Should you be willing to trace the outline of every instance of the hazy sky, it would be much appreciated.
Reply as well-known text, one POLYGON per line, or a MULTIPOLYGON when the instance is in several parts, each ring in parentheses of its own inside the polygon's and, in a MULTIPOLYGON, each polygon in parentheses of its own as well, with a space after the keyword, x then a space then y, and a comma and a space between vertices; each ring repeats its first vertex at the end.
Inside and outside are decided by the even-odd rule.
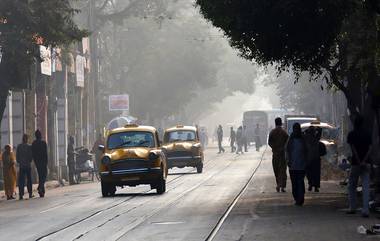
POLYGON ((232 124, 236 126, 240 125, 242 121, 242 112, 249 110, 264 110, 274 108, 279 108, 279 99, 276 94, 275 86, 265 86, 261 83, 256 83, 256 89, 254 93, 250 95, 239 92, 235 93, 235 95, 225 98, 222 102, 214 104, 216 107, 214 112, 213 112, 205 118, 199 121, 200 125, 213 129, 213 127, 219 123, 223 125, 228 124, 232 124))

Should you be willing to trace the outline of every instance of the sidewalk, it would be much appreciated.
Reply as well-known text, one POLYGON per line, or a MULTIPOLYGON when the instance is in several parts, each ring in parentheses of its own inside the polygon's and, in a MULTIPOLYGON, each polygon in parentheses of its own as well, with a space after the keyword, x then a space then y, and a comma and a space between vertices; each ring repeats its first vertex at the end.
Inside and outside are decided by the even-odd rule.
MULTIPOLYGON (((50 180, 45 182, 45 188, 46 190, 50 190, 62 187, 70 186, 68 182, 66 180, 62 186, 58 180, 50 180)), ((34 193, 35 197, 38 197, 38 192, 37 190, 38 184, 33 184, 33 195, 34 193)), ((3 201, 7 199, 3 190, 0 191, 0 192, 0 201, 3 201)), ((77 186, 77 185, 90 183, 93 181, 88 180, 84 180, 79 184, 74 185, 72 186, 77 186)), ((24 199, 28 199, 28 194, 26 186, 25 185, 24 198, 24 199)), ((16 194, 15 198, 18 199, 18 195, 19 191, 18 192, 18 187, 16 187, 16 194)))
POLYGON ((357 227, 361 225, 367 227, 380 222, 376 214, 372 214, 370 218, 362 218, 359 213, 352 216, 345 214, 347 204, 346 187, 339 186, 338 182, 321 182, 321 193, 314 193, 310 192, 306 193, 305 205, 302 207, 295 206, 292 198, 289 177, 288 184, 287 193, 277 193, 275 190, 275 183, 272 171, 270 155, 267 155, 262 165, 249 187, 230 214, 214 240, 234 240, 289 241, 345 241, 371 239, 380 239, 380 235, 376 236, 364 235, 357 233, 357 227))

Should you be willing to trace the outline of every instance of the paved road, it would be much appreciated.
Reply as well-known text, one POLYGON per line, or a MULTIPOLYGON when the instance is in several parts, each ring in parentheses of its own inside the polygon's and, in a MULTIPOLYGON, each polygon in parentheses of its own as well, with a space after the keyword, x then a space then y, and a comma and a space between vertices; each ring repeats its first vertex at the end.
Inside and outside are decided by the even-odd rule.
POLYGON ((338 185, 338 181, 327 181, 321 183, 321 193, 307 192, 305 198, 305 205, 302 207, 295 206, 291 195, 290 182, 288 177, 288 193, 277 193, 275 190, 275 182, 271 165, 270 157, 270 153, 267 153, 267 158, 263 162, 250 184, 222 225, 214 240, 217 241, 229 241, 233 240, 242 241, 251 241, 255 240, 262 241, 348 241, 379 240, 380 236, 376 235, 374 236, 362 235, 357 233, 357 227, 360 225, 367 227, 380 222, 377 214, 371 214, 371 218, 362 218, 359 210, 357 215, 346 215, 347 205, 346 187, 342 187, 338 185))
POLYGON ((48 192, 45 198, 20 201, 0 201, 0 240, 155 240, 205 240, 218 221, 245 184, 258 164, 262 153, 253 152, 242 155, 227 153, 220 155, 215 154, 215 149, 206 150, 206 162, 203 174, 198 174, 191 168, 172 170, 168 180, 167 191, 164 195, 157 195, 146 186, 141 186, 134 188, 126 188, 118 190, 116 197, 102 199, 98 182, 54 189, 48 192))

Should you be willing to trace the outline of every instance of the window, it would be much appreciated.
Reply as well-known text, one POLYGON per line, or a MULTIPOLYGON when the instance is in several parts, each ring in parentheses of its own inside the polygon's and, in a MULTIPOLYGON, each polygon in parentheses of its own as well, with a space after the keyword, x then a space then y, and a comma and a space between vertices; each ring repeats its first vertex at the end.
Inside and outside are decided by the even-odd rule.
POLYGON ((169 132, 165 134, 164 140, 167 144, 167 142, 188 141, 195 141, 196 139, 196 135, 195 131, 187 130, 183 130, 185 131, 175 131, 169 132))
POLYGON ((108 139, 107 144, 108 149, 128 148, 129 147, 146 147, 151 148, 155 147, 154 135, 153 134, 149 132, 137 131, 132 131, 128 132, 123 132, 119 133, 111 134, 108 139))

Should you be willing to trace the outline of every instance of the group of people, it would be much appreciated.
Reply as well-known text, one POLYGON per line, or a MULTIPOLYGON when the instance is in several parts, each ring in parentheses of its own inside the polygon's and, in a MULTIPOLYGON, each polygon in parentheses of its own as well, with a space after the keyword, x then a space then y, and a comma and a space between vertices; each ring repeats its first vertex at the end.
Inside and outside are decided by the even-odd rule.
POLYGON ((239 126, 235 133, 235 131, 233 127, 230 128, 230 136, 229 140, 230 140, 231 153, 234 153, 236 150, 236 154, 242 154, 245 152, 248 152, 248 146, 247 133, 246 126, 239 126), (244 152, 243 151, 244 148, 244 152))
POLYGON ((38 129, 35 133, 35 139, 32 144, 33 145, 28 144, 28 135, 24 134, 22 139, 22 143, 18 145, 15 151, 13 149, 10 145, 6 145, 2 154, 1 155, 4 183, 4 189, 7 200, 15 199, 16 188, 16 184, 18 180, 19 194, 19 199, 23 200, 25 184, 26 184, 30 199, 34 197, 32 187, 32 161, 34 161, 38 175, 39 184, 37 189, 40 197, 45 197, 45 183, 47 175, 47 166, 48 162, 47 143, 42 138, 41 132, 38 129), (19 166, 18 179, 17 178, 17 165, 19 166))
MULTIPOLYGON (((242 154, 245 152, 248 152, 249 141, 247 128, 244 124, 244 126, 239 126, 235 132, 234 127, 230 127, 230 135, 229 140, 231 151, 231 153, 242 154)), ((224 154, 225 150, 223 147, 223 129, 221 125, 219 125, 216 131, 217 138, 219 151, 218 150, 218 154, 219 154, 223 152, 224 154)), ((257 124, 254 133, 255 144, 256 146, 256 151, 259 151, 261 146, 260 129, 259 124, 257 124)))
MULTIPOLYGON (((326 155, 326 146, 320 141, 321 135, 321 129, 312 126, 303 132, 299 123, 293 125, 293 131, 290 136, 283 130, 281 117, 275 120, 276 128, 272 130, 269 136, 268 144, 272 148, 273 156, 272 162, 277 184, 276 189, 278 193, 280 191, 285 192, 287 177, 287 166, 289 170, 292 186, 292 193, 296 205, 302 206, 304 202, 305 186, 304 180, 307 176, 309 186, 308 190, 311 191, 319 192, 321 171, 321 156, 326 155)), ((372 141, 371 135, 364 129, 364 121, 361 116, 357 116, 354 122, 354 129, 348 134, 347 141, 351 148, 352 157, 351 158, 351 166, 348 189, 349 197, 349 210, 347 214, 356 214, 356 202, 358 179, 361 178, 363 200, 362 217, 369 217, 369 187, 372 141)))
POLYGON ((295 205, 302 206, 304 203, 305 185, 304 181, 306 175, 309 186, 308 190, 311 191, 319 192, 321 171, 321 156, 326 155, 326 148, 322 142, 320 142, 321 134, 321 129, 311 126, 303 133, 299 123, 295 123, 292 128, 293 128, 290 137, 282 127, 282 119, 277 117, 275 121, 276 127, 269 134, 268 144, 272 149, 273 154, 272 163, 277 185, 275 190, 278 192, 286 192, 287 172, 288 167, 292 185, 292 193, 295 201, 295 205))

